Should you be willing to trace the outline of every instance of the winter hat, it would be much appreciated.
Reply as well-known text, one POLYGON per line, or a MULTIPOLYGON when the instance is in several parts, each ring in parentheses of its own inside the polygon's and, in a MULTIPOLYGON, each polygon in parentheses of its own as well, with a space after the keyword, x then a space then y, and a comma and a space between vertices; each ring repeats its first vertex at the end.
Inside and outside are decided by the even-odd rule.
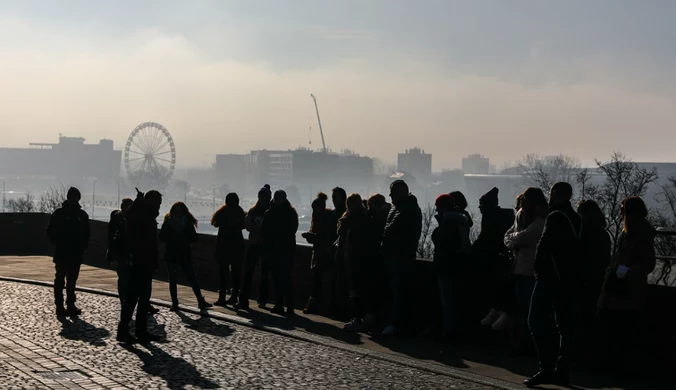
POLYGON ((442 211, 449 211, 453 209, 455 205, 455 202, 453 198, 450 194, 442 194, 437 197, 435 202, 435 206, 442 211))
POLYGON ((390 185, 390 191, 391 191, 396 187, 401 186, 407 189, 406 190, 407 192, 409 188, 407 184, 404 180, 398 179, 399 180, 394 180, 390 185))
POLYGON ((76 188, 74 187, 70 187, 67 192, 67 199, 76 201, 80 201, 81 199, 81 195, 80 191, 76 188))
POLYGON ((479 201, 482 203, 491 204, 497 205, 499 203, 498 198, 499 189, 496 186, 489 191, 480 197, 479 201))
POLYGON ((265 184, 259 191, 259 194, 263 193, 266 194, 271 197, 272 195, 271 188, 269 184, 265 184))

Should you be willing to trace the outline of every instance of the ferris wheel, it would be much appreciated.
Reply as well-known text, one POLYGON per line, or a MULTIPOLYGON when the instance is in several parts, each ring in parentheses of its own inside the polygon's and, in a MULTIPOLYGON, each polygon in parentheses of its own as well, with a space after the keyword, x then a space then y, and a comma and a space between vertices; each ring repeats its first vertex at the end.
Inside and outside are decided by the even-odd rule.
POLYGON ((163 125, 153 122, 146 122, 137 126, 128 137, 124 153, 124 161, 128 179, 135 185, 139 186, 143 183, 153 186, 166 186, 175 169, 176 159, 175 145, 172 136, 163 125))

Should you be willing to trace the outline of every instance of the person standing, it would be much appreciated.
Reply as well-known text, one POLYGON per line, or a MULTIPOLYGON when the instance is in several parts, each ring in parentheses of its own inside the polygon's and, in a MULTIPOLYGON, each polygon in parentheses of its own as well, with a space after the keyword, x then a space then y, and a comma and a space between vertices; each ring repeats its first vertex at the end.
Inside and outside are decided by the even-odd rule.
POLYGON ((266 184, 259 190, 257 202, 249 211, 246 215, 244 223, 244 227, 249 233, 248 247, 246 255, 242 287, 236 309, 241 310, 249 310, 249 299, 252 279, 256 264, 260 258, 261 264, 260 270, 261 274, 258 298, 258 308, 265 308, 268 300, 269 286, 269 258, 264 250, 262 232, 262 222, 265 215, 270 206, 272 195, 269 184, 266 184))
POLYGON ((262 222, 263 241, 267 255, 270 257, 274 272, 276 297, 276 303, 271 313, 294 317, 292 276, 294 259, 296 247, 296 234, 299 224, 297 213, 288 200, 286 192, 279 190, 274 193, 273 201, 262 222), (286 303, 286 313, 284 307, 285 302, 286 303))
POLYGON ((83 259, 83 255, 88 246, 90 235, 89 217, 79 203, 81 199, 81 193, 77 188, 71 187, 67 193, 67 197, 62 206, 52 214, 47 230, 47 235, 50 241, 55 247, 53 259, 55 265, 54 296, 57 316, 76 316, 81 314, 81 310, 75 306, 76 298, 75 289, 83 259), (64 286, 66 290, 66 308, 64 304, 63 294, 64 286))
POLYGON ((524 381, 525 385, 529 387, 545 384, 567 385, 569 381, 568 375, 574 327, 573 315, 574 290, 578 286, 581 272, 579 242, 582 226, 581 219, 571 205, 573 190, 569 183, 559 182, 554 185, 550 192, 550 206, 544 229, 537 247, 534 266, 535 284, 532 295, 528 322, 539 359, 539 372, 524 381), (559 339, 558 348, 552 343, 554 339, 552 317, 555 319, 559 339))
POLYGON ((368 215, 359 194, 351 194, 347 199, 347 210, 338 223, 338 253, 345 257, 341 263, 345 265, 348 284, 348 290, 352 315, 351 321, 344 325, 343 329, 352 332, 359 332, 365 330, 364 318, 365 312, 364 287, 368 280, 366 273, 368 269, 368 263, 372 254, 369 249, 370 243, 368 215))
POLYGON ((394 180, 390 186, 390 196, 392 200, 392 206, 388 216, 384 231, 382 248, 387 264, 390 287, 392 295, 392 301, 389 325, 383 330, 382 335, 387 336, 394 336, 397 329, 404 325, 406 317, 409 313, 410 297, 409 281, 413 270, 413 264, 417 256, 417 251, 422 229, 422 213, 416 197, 410 193, 408 185, 402 180, 394 180))
POLYGON ((527 320, 533 288, 535 284, 534 267, 536 249, 544 228, 545 222, 548 212, 548 205, 547 200, 542 190, 531 186, 518 198, 520 207, 517 213, 514 224, 507 232, 504 237, 504 242, 508 249, 512 251, 514 262, 512 268, 512 276, 514 283, 514 288, 516 308, 515 313, 508 313, 517 316, 518 328, 515 336, 519 350, 526 351, 533 341, 527 324, 527 320))
POLYGON ((327 195, 320 192, 312 203, 312 214, 310 230, 302 235, 313 248, 311 264, 312 276, 312 288, 311 295, 303 312, 305 314, 317 314, 318 309, 323 293, 323 283, 325 271, 330 269, 332 265, 334 252, 333 245, 336 239, 336 228, 335 221, 332 211, 327 209, 326 204, 328 199, 327 195))
POLYGON ((213 306, 205 301, 205 299, 202 295, 198 281, 194 271, 191 258, 192 254, 191 245, 198 240, 198 236, 196 230, 198 221, 190 212, 186 205, 182 202, 176 202, 172 206, 169 213, 166 215, 160 231, 160 240, 164 242, 166 246, 164 254, 164 259, 166 264, 169 277, 169 286, 172 303, 171 311, 179 311, 179 304, 177 290, 177 280, 178 272, 182 270, 189 281, 198 303, 198 307, 202 310, 213 306))
POLYGON ((217 227, 218 231, 217 241, 215 255, 219 268, 220 282, 219 297, 215 305, 224 307, 228 305, 237 305, 242 275, 241 274, 241 264, 243 260, 245 249, 243 234, 245 223, 246 214, 239 204, 239 196, 235 193, 230 193, 226 195, 225 204, 219 208, 213 216, 211 222, 212 226, 217 227), (225 300, 228 282, 230 276, 232 289, 230 299, 225 300))
POLYGON ((116 270, 118 277, 118 294, 121 304, 126 298, 129 282, 129 274, 127 276, 125 267, 128 256, 126 252, 125 237, 125 233, 126 214, 128 210, 133 202, 132 198, 124 198, 121 202, 120 209, 112 212, 110 216, 110 221, 108 225, 108 249, 106 253, 107 258, 112 267, 116 270))
POLYGON ((608 360, 619 373, 636 370, 640 365, 641 354, 639 337, 644 334, 641 322, 648 283, 648 275, 656 268, 655 242, 655 231, 648 221, 648 210, 643 200, 635 196, 625 198, 621 207, 624 221, 623 229, 618 240, 616 254, 607 270, 598 305, 607 338, 606 349, 608 360))
POLYGON ((162 201, 162 196, 157 190, 152 190, 145 194, 139 191, 136 198, 130 207, 126 215, 127 249, 129 256, 130 289, 128 293, 128 298, 123 304, 120 321, 117 332, 117 338, 119 342, 130 343, 136 340, 143 342, 157 341, 161 339, 147 330, 147 320, 152 289, 153 272, 157 269, 159 255, 158 244, 157 220, 162 201), (137 305, 135 339, 129 332, 129 324, 137 305))

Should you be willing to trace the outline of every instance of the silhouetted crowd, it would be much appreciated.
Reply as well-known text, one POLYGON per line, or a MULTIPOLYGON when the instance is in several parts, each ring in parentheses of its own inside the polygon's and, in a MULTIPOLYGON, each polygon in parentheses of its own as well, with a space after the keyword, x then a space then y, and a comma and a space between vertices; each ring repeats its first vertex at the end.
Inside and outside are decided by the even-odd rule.
MULTIPOLYGON (((635 368, 641 317, 648 275, 655 269, 654 230, 650 225, 646 206, 640 197, 628 197, 622 204, 623 229, 611 254, 611 239, 606 229, 606 218, 596 201, 583 200, 573 210, 571 185, 561 182, 553 186, 548 197, 539 188, 529 188, 517 197, 515 209, 499 207, 497 187, 480 197, 481 227, 477 238, 471 242, 473 223, 464 194, 458 191, 438 196, 432 241, 434 245, 433 264, 441 305, 438 318, 443 342, 457 343, 490 330, 503 333, 517 353, 537 353, 540 371, 524 383, 528 386, 547 384, 567 385, 570 362, 584 360, 603 362, 620 370, 635 368)), ((390 185, 390 205, 380 193, 365 199, 336 186, 331 193, 332 209, 328 207, 328 195, 320 192, 312 203, 311 229, 301 235, 312 247, 312 290, 303 313, 318 314, 326 307, 331 315, 337 315, 340 301, 349 302, 349 320, 343 330, 391 336, 404 335, 414 329, 416 300, 431 298, 418 296, 413 281, 421 266, 417 260, 424 215, 405 181, 397 180, 390 185)), ((123 343, 156 341, 160 338, 147 331, 148 314, 157 310, 150 306, 153 274, 159 267, 159 244, 163 243, 173 311, 180 310, 176 282, 179 271, 188 278, 201 310, 213 306, 203 298, 191 260, 191 245, 197 241, 197 221, 183 202, 174 203, 158 231, 157 221, 163 195, 153 190, 122 201, 121 209, 110 214, 107 257, 117 271, 121 311, 116 340, 123 343), (131 335, 129 325, 136 309, 135 335, 131 335)), ((294 313, 293 275, 299 217, 282 189, 273 193, 268 184, 259 190, 257 203, 247 212, 240 206, 237 194, 227 194, 224 205, 216 211, 210 223, 218 229, 215 252, 220 282, 219 297, 214 305, 248 311, 254 270, 260 261, 261 274, 257 306, 264 309, 268 303, 269 274, 274 281, 275 305, 270 312, 292 318, 294 313), (249 231, 248 246, 244 239, 244 230, 249 231)), ((53 214, 47 232, 55 249, 56 276, 54 286, 56 313, 60 316, 77 316, 81 311, 76 307, 75 286, 89 238, 88 214, 81 209, 79 190, 71 188, 62 207, 53 214)))

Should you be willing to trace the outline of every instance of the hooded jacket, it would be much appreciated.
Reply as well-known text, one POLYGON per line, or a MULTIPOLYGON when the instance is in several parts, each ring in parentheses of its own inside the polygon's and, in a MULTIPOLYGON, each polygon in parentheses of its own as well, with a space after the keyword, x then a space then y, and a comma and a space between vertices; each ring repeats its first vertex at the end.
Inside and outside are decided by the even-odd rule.
POLYGON ((81 264, 83 260, 83 255, 84 251, 88 246, 90 235, 89 215, 77 204, 73 205, 66 201, 52 215, 47 230, 47 235, 50 241, 55 247, 55 252, 53 258, 54 263, 64 263, 81 264))
POLYGON ((463 271, 464 261, 470 253, 469 236, 469 228, 472 224, 471 219, 464 212, 456 211, 451 211, 435 217, 439 225, 432 232, 432 241, 434 245, 434 264, 439 276, 459 276, 463 271))
POLYGON ((414 261, 417 255, 417 251, 422 229, 422 213, 418 203, 417 198, 410 193, 400 204, 392 206, 388 215, 384 230, 382 247, 384 254, 389 261, 414 261))
POLYGON ((479 235, 473 244, 472 249, 478 256, 486 258, 492 258, 499 255, 509 253, 504 243, 504 236, 507 231, 513 224, 515 219, 514 210, 496 207, 482 214, 481 229, 479 235))

